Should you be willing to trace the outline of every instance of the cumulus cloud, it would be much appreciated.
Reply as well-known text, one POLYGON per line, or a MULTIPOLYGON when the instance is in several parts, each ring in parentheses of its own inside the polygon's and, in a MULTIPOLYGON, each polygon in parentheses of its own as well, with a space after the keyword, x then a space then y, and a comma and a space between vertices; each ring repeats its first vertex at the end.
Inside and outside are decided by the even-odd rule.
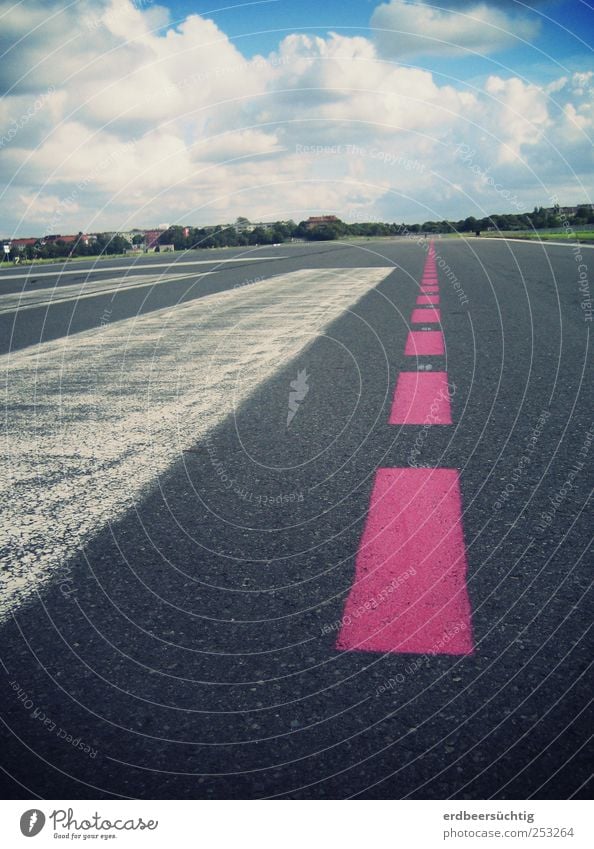
POLYGON ((449 56, 473 52, 486 55, 520 44, 522 40, 531 40, 539 30, 535 21, 519 14, 510 14, 487 3, 455 4, 453 8, 436 8, 432 4, 407 0, 391 0, 377 7, 372 16, 371 25, 381 54, 392 59, 406 56, 435 54, 449 56))
MULTIPOLYGON (((426 69, 406 67, 386 58, 375 38, 328 33, 325 37, 294 33, 283 38, 273 53, 246 59, 216 23, 194 13, 173 26, 165 9, 138 6, 127 0, 81 0, 72 9, 47 0, 28 0, 27 9, 0 1, 3 47, 19 62, 0 63, 0 81, 6 94, 0 102, 0 175, 5 234, 150 226, 164 220, 201 224, 229 221, 243 213, 254 219, 302 218, 317 211, 338 212, 350 220, 420 218, 469 214, 475 202, 491 212, 510 209, 509 196, 494 192, 484 173, 511 190, 528 209, 561 186, 592 184, 593 73, 585 70, 540 87, 512 75, 489 77, 480 90, 444 84, 426 69)), ((388 14, 395 4, 380 5, 375 15, 388 14)), ((426 14, 443 14, 427 5, 426 14)))

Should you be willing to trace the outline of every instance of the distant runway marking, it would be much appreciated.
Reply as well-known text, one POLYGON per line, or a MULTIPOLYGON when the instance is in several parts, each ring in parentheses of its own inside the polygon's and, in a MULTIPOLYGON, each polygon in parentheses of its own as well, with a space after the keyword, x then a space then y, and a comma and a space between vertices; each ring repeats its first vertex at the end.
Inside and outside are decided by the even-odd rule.
POLYGON ((412 311, 411 322, 414 323, 440 323, 441 319, 440 311, 438 308, 426 309, 417 308, 412 311))
POLYGON ((60 270, 52 272, 37 272, 33 266, 26 274, 5 274, 0 271, 0 284, 3 280, 26 279, 33 277, 37 278, 50 276, 55 277, 61 277, 67 275, 85 275, 99 273, 109 273, 117 271, 131 271, 160 268, 174 269, 179 266, 214 265, 242 262, 256 262, 288 258, 285 256, 264 256, 260 257, 245 257, 222 259, 186 261, 178 261, 166 263, 152 263, 141 265, 134 264, 104 268, 98 266, 88 269, 76 269, 60 270))
POLYGON ((126 278, 130 282, 124 285, 121 279, 113 279, 98 281, 91 284, 79 283, 61 287, 53 287, 26 292, 12 293, 0 296, 0 315, 51 306, 55 304, 71 301, 77 301, 96 297, 107 294, 120 293, 142 287, 160 285, 179 281, 185 279, 195 279, 217 274, 217 271, 210 271, 168 276, 158 275, 126 278))
POLYGON ((573 239, 567 242, 563 242, 547 240, 542 241, 537 239, 507 238, 503 237, 492 237, 486 236, 481 239, 486 240, 504 242, 513 242, 536 245, 540 247, 559 246, 575 248, 576 244, 579 245, 579 249, 594 250, 594 245, 583 242, 577 242, 573 239))
POLYGON ((380 468, 376 473, 368 516, 356 559, 355 582, 347 599, 336 648, 342 650, 405 653, 464 655, 473 653, 471 609, 466 586, 467 561, 461 521, 461 501, 458 470, 447 469, 380 468))
POLYGON ((398 425, 413 425, 434 424, 448 425, 452 423, 447 373, 442 371, 434 372, 401 372, 398 378, 389 419, 389 424, 398 425))
POLYGON ((436 305, 440 303, 439 295, 435 294, 422 294, 417 297, 416 302, 419 305, 436 305))
POLYGON ((410 331, 407 338, 405 349, 405 356, 442 356, 445 352, 444 339, 442 331, 433 330, 428 332, 418 331, 410 331))

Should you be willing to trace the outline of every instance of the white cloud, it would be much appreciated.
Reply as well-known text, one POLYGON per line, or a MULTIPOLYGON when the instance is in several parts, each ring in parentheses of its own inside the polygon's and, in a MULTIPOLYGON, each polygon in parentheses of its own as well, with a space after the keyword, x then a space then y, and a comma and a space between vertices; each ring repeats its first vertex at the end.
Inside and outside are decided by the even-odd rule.
MULTIPOLYGON (((37 231, 58 218, 62 232, 151 224, 166 219, 200 224, 232 220, 240 213, 253 218, 304 217, 318 210, 394 220, 467 215, 472 203, 484 204, 485 211, 504 211, 510 205, 455 154, 461 143, 473 152, 473 161, 481 172, 487 169, 530 207, 546 198, 546 188, 579 183, 572 170, 592 188, 593 73, 565 74, 543 89, 512 75, 490 77, 479 91, 445 84, 427 70, 407 67, 383 58, 374 40, 331 33, 324 37, 294 33, 283 39, 273 54, 246 59, 214 22, 193 14, 173 28, 165 10, 153 6, 143 11, 127 0, 80 0, 74 11, 63 9, 46 23, 54 3, 29 1, 30 14, 0 1, 10 39, 22 38, 18 64, 0 68, 0 81, 10 93, 0 103, 0 177, 7 186, 2 196, 3 230, 37 231), (40 108, 8 139, 7 132, 50 86, 56 87, 40 108), (303 152, 313 144, 324 150, 303 152)), ((423 5, 429 23, 443 12, 423 5)), ((469 28, 459 37, 469 46, 474 28, 469 28)), ((395 4, 383 5, 374 17, 393 11, 395 4)), ((491 27, 501 13, 487 10, 491 27)))
POLYGON ((484 3, 453 9, 436 8, 423 2, 411 2, 407 0, 391 0, 377 7, 372 16, 371 25, 375 29, 374 36, 382 55, 392 58, 399 58, 413 54, 438 54, 450 56, 472 51, 487 55, 518 44, 535 36, 538 28, 534 21, 517 14, 512 15, 484 3))

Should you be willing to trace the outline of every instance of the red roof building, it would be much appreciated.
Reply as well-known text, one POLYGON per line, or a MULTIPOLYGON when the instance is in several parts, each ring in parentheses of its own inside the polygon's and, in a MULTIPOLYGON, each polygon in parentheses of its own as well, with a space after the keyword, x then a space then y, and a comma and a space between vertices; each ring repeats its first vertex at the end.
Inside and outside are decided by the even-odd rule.
POLYGON ((156 230, 149 230, 145 231, 145 244, 147 248, 151 248, 157 245, 159 238, 165 231, 161 229, 156 230))
POLYGON ((38 243, 39 239, 37 238, 21 238, 17 239, 12 239, 10 242, 11 247, 21 251, 29 246, 33 247, 38 243))
POLYGON ((67 245, 75 244, 79 243, 88 245, 93 237, 89 236, 88 234, 66 235, 58 235, 54 234, 43 237, 43 243, 48 244, 59 242, 62 242, 67 245))
POLYGON ((336 223, 340 220, 334 215, 326 215, 322 216, 312 216, 305 222, 308 229, 312 229, 317 226, 331 224, 336 223))

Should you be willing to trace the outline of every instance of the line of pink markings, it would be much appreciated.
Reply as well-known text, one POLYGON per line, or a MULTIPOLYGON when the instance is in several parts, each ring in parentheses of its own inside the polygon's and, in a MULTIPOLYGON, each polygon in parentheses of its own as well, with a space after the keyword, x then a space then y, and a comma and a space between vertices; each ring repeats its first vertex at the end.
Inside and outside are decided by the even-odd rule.
MULTIPOLYGON (((466 585, 467 557, 462 525, 462 507, 458 469, 414 468, 379 468, 376 473, 366 523, 355 562, 355 581, 347 599, 336 649, 389 653, 410 653, 464 655, 473 653, 471 608, 466 585)), ((446 371, 404 371, 399 374, 388 422, 394 425, 421 425, 429 431, 434 424, 452 424, 448 378, 446 371)), ((434 246, 431 242, 411 324, 441 324, 434 246)), ((405 350, 406 357, 441 356, 446 352, 442 330, 420 330, 413 327, 408 334, 405 350)))

